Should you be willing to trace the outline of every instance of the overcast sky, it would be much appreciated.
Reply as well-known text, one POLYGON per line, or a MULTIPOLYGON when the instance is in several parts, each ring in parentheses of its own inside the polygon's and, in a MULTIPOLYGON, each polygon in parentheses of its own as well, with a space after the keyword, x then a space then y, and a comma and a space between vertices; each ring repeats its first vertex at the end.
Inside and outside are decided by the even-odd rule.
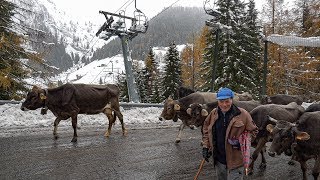
MULTIPOLYGON (((101 10, 115 13, 119 13, 119 9, 126 10, 126 15, 132 17, 135 5, 134 0, 117 0, 113 1, 109 0, 92 0, 88 1, 82 0, 52 0, 56 5, 66 11, 67 13, 83 19, 104 19, 103 15, 98 13, 101 10)), ((136 0, 136 7, 142 11, 150 19, 157 14, 167 7, 172 5, 175 6, 190 6, 203 7, 204 0, 136 0)), ((260 10, 265 0, 256 0, 256 9, 260 10)), ((209 1, 214 3, 214 0, 209 1)))

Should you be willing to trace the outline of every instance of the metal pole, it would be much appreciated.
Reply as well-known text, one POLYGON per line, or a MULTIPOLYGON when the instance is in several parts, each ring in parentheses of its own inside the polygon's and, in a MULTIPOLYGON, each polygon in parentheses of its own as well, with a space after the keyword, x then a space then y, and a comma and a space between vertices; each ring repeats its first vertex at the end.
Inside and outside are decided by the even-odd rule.
POLYGON ((214 92, 214 83, 216 79, 216 71, 217 67, 218 55, 218 47, 219 37, 219 33, 220 29, 217 29, 215 33, 216 36, 215 41, 214 53, 214 57, 213 61, 214 59, 212 70, 212 75, 211 88, 211 92, 214 92))
POLYGON ((129 40, 127 35, 119 35, 120 38, 122 43, 123 56, 124 60, 125 69, 126 73, 127 85, 129 97, 129 101, 132 102, 136 103, 140 102, 137 90, 137 87, 135 82, 133 73, 132 68, 132 61, 130 56, 129 55, 128 40, 129 40))
POLYGON ((267 40, 263 41, 265 42, 264 53, 264 58, 263 71, 263 75, 262 90, 262 96, 265 96, 266 94, 266 87, 267 71, 267 65, 268 59, 267 55, 268 49, 268 42, 267 40))

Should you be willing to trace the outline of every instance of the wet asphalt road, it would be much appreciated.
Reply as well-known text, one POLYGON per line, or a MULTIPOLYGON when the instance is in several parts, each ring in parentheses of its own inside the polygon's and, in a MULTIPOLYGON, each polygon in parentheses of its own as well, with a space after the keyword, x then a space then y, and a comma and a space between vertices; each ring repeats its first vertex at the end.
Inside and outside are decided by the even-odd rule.
MULTIPOLYGON (((65 131, 58 130, 60 137, 56 142, 52 137, 52 131, 48 129, 43 132, 32 133, 26 133, 27 135, 21 135, 9 137, 0 137, 0 179, 73 179, 82 180, 93 179, 138 180, 142 179, 147 180, 154 180, 159 179, 168 180, 193 179, 198 169, 202 157, 200 143, 201 134, 199 129, 193 130, 185 128, 182 140, 178 145, 174 143, 178 128, 128 129, 128 136, 124 137, 119 129, 114 129, 109 139, 104 137, 105 129, 83 128, 78 131, 78 143, 71 143, 72 135, 72 127, 65 131)), ((266 155, 267 161, 267 167, 264 171, 258 169, 260 157, 255 165, 255 171, 253 175, 244 179, 283 179, 298 180, 302 179, 302 175, 299 164, 292 166, 288 165, 289 157, 281 156, 276 158, 272 158, 266 155)), ((212 161, 205 164, 199 180, 214 179, 214 174, 212 161)), ((311 175, 310 169, 308 173, 309 179, 313 179, 311 175)), ((308 163, 309 168, 313 166, 313 161, 308 163)))

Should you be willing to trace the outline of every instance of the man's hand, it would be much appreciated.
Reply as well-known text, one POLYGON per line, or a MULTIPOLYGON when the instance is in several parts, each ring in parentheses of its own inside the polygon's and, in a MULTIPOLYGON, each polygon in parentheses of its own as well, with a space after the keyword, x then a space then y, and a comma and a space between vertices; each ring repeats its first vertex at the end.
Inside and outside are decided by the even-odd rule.
POLYGON ((208 162, 209 162, 209 158, 211 157, 212 153, 211 151, 210 153, 208 148, 203 148, 202 154, 204 159, 208 162))

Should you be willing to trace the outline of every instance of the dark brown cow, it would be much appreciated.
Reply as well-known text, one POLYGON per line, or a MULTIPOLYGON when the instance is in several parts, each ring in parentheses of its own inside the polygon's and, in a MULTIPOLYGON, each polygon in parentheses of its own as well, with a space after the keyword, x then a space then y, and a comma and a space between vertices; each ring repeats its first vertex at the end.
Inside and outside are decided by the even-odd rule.
POLYGON ((296 102, 299 106, 300 105, 303 103, 303 98, 301 96, 295 95, 278 94, 276 95, 270 96, 266 96, 261 99, 261 104, 279 104, 286 105, 292 102, 296 102))
POLYGON ((181 86, 177 89, 177 95, 178 99, 182 98, 186 96, 195 92, 194 90, 181 86))
MULTIPOLYGON (((203 123, 211 111, 218 106, 218 102, 216 101, 205 104, 194 103, 189 106, 189 107, 186 111, 191 117, 191 118, 190 122, 198 127, 203 125, 203 123)), ((262 105, 257 101, 233 101, 233 103, 237 106, 242 108, 248 111, 249 112, 259 105, 262 105)))
POLYGON ((182 122, 181 126, 180 124, 179 132, 176 138, 176 143, 179 143, 181 139, 182 130, 183 130, 185 126, 189 126, 194 124, 190 123, 190 119, 191 117, 186 113, 186 109, 188 108, 190 104, 195 103, 202 103, 202 104, 215 101, 216 99, 216 93, 204 92, 196 92, 184 97, 177 100, 174 100, 170 97, 166 100, 164 104, 164 108, 159 118, 160 121, 167 120, 173 120, 175 123, 179 118, 182 122))
POLYGON ((49 109, 56 117, 54 123, 54 127, 53 134, 55 139, 58 139, 57 130, 58 125, 61 120, 65 120, 71 117, 72 121, 72 125, 74 130, 74 134, 72 142, 77 142, 77 114, 95 114, 102 113, 106 114, 109 120, 109 126, 105 136, 109 136, 111 132, 111 128, 117 117, 118 117, 122 125, 123 134, 126 135, 126 130, 124 126, 122 113, 120 112, 119 101, 119 88, 115 85, 97 85, 75 84, 70 84, 68 83, 59 87, 50 89, 41 89, 38 87, 34 86, 31 92, 28 93, 26 100, 22 103, 21 110, 35 110, 39 108, 43 110, 49 109))
POLYGON ((266 127, 270 122, 268 116, 273 117, 273 118, 285 120, 289 122, 295 122, 304 112, 304 108, 293 101, 292 103, 291 103, 287 105, 269 104, 265 105, 261 105, 252 110, 250 113, 255 123, 259 128, 259 131, 256 137, 252 143, 252 146, 256 147, 252 155, 252 161, 249 167, 251 172, 253 170, 254 164, 259 154, 260 152, 262 156, 262 162, 261 160, 260 168, 265 168, 266 166, 266 161, 264 155, 263 155, 266 143, 269 141, 270 135, 266 129, 266 127))
POLYGON ((292 158, 300 163, 303 174, 303 179, 307 180, 306 172, 307 168, 306 161, 313 158, 315 159, 315 163, 313 169, 312 174, 315 180, 317 180, 319 176, 320 170, 320 113, 319 111, 315 112, 305 112, 299 119, 296 123, 290 123, 286 121, 280 119, 268 118, 272 121, 277 125, 268 124, 267 129, 273 135, 273 140, 268 153, 270 156, 274 156, 277 152, 278 156, 284 152, 287 155, 292 155, 292 158))

